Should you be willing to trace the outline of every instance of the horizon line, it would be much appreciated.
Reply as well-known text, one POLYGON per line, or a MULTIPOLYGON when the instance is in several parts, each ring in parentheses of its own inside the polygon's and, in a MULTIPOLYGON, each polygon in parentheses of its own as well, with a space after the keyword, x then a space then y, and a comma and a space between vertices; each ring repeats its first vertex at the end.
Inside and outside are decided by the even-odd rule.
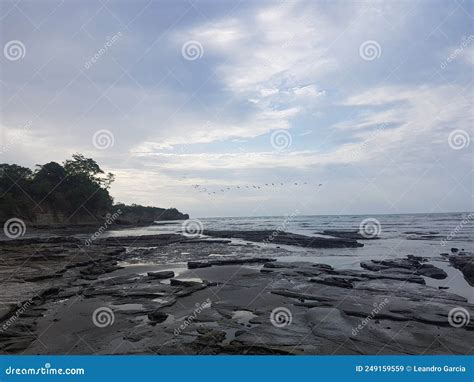
MULTIPOLYGON (((302 214, 294 215, 299 217, 332 216, 388 216, 411 215, 432 215, 455 214, 466 214, 473 213, 474 211, 453 211, 449 212, 424 212, 402 213, 390 213, 354 214, 302 214)), ((288 215, 270 215, 248 216, 243 215, 241 216, 198 216, 194 218, 199 219, 211 219, 220 218, 218 219, 227 218, 260 218, 283 217, 288 215)), ((191 216, 189 220, 194 219, 191 216)))

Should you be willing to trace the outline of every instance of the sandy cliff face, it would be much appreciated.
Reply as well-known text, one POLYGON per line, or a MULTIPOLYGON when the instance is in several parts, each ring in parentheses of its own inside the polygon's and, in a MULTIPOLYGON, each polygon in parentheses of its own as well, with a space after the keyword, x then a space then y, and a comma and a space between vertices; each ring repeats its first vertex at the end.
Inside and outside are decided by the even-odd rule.
POLYGON ((95 218, 91 216, 80 215, 68 217, 61 213, 46 212, 42 213, 35 214, 31 222, 35 225, 46 226, 51 225, 66 224, 77 225, 90 224, 94 224, 98 222, 99 217, 95 218))

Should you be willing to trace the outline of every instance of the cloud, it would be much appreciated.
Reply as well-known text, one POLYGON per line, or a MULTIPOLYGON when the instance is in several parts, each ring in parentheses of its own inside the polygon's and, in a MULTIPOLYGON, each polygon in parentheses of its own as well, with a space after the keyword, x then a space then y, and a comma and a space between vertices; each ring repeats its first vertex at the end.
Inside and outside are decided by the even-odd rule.
POLYGON ((298 2, 264 6, 239 18, 229 18, 204 24, 176 32, 172 38, 175 43, 182 43, 188 40, 196 40, 202 44, 207 57, 211 57, 215 64, 213 69, 225 90, 231 93, 228 97, 241 101, 241 107, 245 108, 246 120, 238 120, 239 127, 219 121, 214 128, 207 125, 205 130, 203 121, 190 127, 191 134, 186 137, 188 143, 192 143, 238 137, 243 138, 253 137, 264 134, 276 129, 291 129, 290 119, 306 110, 305 106, 326 94, 317 84, 311 83, 315 76, 335 69, 336 62, 325 52, 323 43, 326 31, 332 29, 330 24, 308 4, 303 6, 298 2))
MULTIPOLYGON (((28 50, 24 60, 2 64, 2 143, 16 139, 14 149, 2 153, 2 161, 30 165, 49 160, 61 161, 77 151, 97 159, 104 169, 118 174, 111 191, 119 201, 182 207, 191 212, 210 213, 207 205, 188 190, 192 182, 215 185, 279 178, 331 179, 336 186, 313 211, 338 209, 348 196, 368 183, 367 178, 377 178, 377 186, 363 194, 357 204, 370 210, 373 200, 380 210, 385 199, 396 199, 406 184, 422 179, 422 183, 410 191, 410 210, 419 202, 438 201, 471 170, 471 149, 451 151, 447 140, 450 132, 458 128, 472 134, 472 72, 472 43, 459 46, 470 30, 460 6, 446 18, 446 9, 408 3, 291 1, 287 2, 243 2, 237 7, 217 7, 215 1, 189 5, 189 12, 199 11, 208 17, 183 17, 181 11, 165 4, 150 4, 147 12, 139 14, 132 3, 119 7, 113 2, 106 3, 117 18, 90 5, 64 3, 38 31, 17 22, 21 15, 4 18, 12 39, 22 38, 28 50), (105 151, 97 151, 91 143, 93 134, 102 128, 112 131, 116 145, 105 151), (358 48, 366 40, 376 40, 382 48, 381 57, 369 62, 361 59, 358 48), (270 135, 274 130, 285 130, 292 138, 292 146, 281 152, 271 149, 270 135), (204 49, 202 58, 187 62, 180 53, 184 42, 198 40, 204 49), (83 65, 119 30, 122 36, 87 71, 83 65), (80 9, 89 21, 82 30, 74 17, 80 9), (440 40, 433 31, 442 16, 444 37, 440 40), (439 63, 457 50, 456 56, 443 72, 439 63), (126 28, 116 21, 133 15, 139 17, 126 28), (186 181, 178 178, 184 171, 190 174, 186 181), (24 132, 21 127, 31 119, 31 126, 24 132), (424 173, 425 169, 434 167, 433 173, 424 173)), ((220 204, 213 211, 243 213, 254 210, 262 198, 235 194, 231 207, 220 204)), ((288 206, 293 195, 272 195, 267 207, 276 209, 288 206)), ((469 199, 459 190, 455 202, 445 203, 456 209, 461 205, 469 206, 469 199)))
MULTIPOLYGON (((455 85, 425 86, 416 87, 410 86, 389 86, 373 88, 359 94, 350 97, 345 101, 346 105, 361 108, 365 110, 357 117, 351 118, 351 120, 338 123, 334 127, 353 134, 354 138, 362 142, 370 139, 370 145, 364 146, 364 155, 358 160, 377 160, 381 161, 391 158, 411 166, 418 166, 436 158, 449 158, 450 151, 446 151, 449 133, 457 128, 468 132, 472 130, 473 118, 471 104, 464 94, 465 90, 463 86, 455 85), (383 106, 383 111, 376 111, 383 106), (404 152, 405 158, 399 154, 404 152)), ((456 160, 468 161, 469 152, 456 160)))

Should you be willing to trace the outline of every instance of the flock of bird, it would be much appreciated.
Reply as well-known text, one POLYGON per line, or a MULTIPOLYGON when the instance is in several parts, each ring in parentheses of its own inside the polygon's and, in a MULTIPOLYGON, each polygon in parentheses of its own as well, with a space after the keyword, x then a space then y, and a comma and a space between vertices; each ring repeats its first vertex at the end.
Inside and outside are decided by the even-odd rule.
MULTIPOLYGON (((267 183, 260 185, 245 185, 240 186, 240 185, 228 187, 228 186, 218 189, 215 191, 198 184, 192 185, 193 189, 199 192, 206 193, 209 195, 228 192, 234 190, 247 190, 245 189, 254 190, 263 190, 266 188, 278 187, 287 186, 299 186, 308 185, 308 182, 295 182, 289 183, 277 182, 272 183, 267 183)), ((317 187, 321 187, 323 184, 319 183, 317 187)))

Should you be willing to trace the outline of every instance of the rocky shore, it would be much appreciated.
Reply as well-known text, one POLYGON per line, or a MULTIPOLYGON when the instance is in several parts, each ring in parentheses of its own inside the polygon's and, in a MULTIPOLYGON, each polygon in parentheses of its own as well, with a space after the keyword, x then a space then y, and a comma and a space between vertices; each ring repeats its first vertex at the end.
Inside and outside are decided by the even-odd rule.
POLYGON ((466 253, 461 253, 458 255, 454 255, 448 256, 449 261, 453 266, 461 271, 469 285, 474 286, 474 257, 464 254, 466 253))
MULTIPOLYGON (((362 262, 358 269, 337 269, 327 264, 282 261, 273 257, 275 249, 260 245, 233 243, 228 239, 237 237, 251 241, 261 241, 263 234, 208 233, 212 238, 193 238, 175 234, 100 238, 87 247, 79 237, 67 236, 0 241, 0 277, 3 281, 0 293, 0 353, 5 354, 473 354, 474 330, 474 306, 464 298, 445 290, 427 285, 427 280, 444 280, 447 274, 424 258, 411 256, 400 259, 382 259, 362 262)), ((447 260, 470 281, 473 253, 450 253, 447 260)), ((281 235, 281 243, 296 239, 302 247, 308 237, 281 235)), ((347 246, 356 239, 341 238, 323 244, 347 246)))
POLYGON ((363 247, 363 244, 358 242, 352 237, 333 237, 335 238, 309 236, 301 235, 288 232, 271 230, 234 231, 215 231, 205 230, 204 234, 211 237, 230 238, 236 238, 249 241, 270 244, 292 245, 301 247, 316 248, 350 248, 363 247))

